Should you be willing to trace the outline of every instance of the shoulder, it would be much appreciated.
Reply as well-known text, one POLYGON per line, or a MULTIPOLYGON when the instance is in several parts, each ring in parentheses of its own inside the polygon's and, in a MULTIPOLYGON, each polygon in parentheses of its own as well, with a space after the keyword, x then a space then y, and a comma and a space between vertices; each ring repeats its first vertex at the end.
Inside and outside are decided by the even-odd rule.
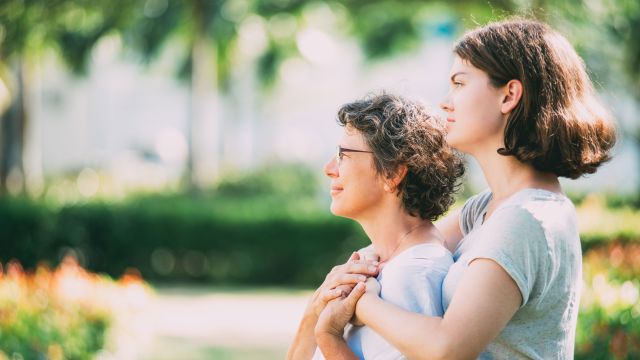
POLYGON ((409 293, 430 292, 435 288, 439 288, 450 267, 453 263, 453 259, 451 254, 447 249, 442 246, 423 246, 423 247, 403 256, 390 264, 383 269, 380 276, 381 285, 383 290, 389 293, 409 293))
POLYGON ((574 206, 568 198, 548 191, 536 189, 529 189, 516 195, 502 206, 497 209, 484 225, 485 230, 495 236, 503 233, 520 235, 529 238, 533 236, 545 237, 547 233, 552 233, 559 229, 567 228, 572 229, 577 228, 574 206))
POLYGON ((473 228, 473 226, 479 216, 486 208, 492 197, 492 192, 488 189, 487 189, 469 198, 464 204, 461 211, 459 221, 460 228, 465 237, 473 228))

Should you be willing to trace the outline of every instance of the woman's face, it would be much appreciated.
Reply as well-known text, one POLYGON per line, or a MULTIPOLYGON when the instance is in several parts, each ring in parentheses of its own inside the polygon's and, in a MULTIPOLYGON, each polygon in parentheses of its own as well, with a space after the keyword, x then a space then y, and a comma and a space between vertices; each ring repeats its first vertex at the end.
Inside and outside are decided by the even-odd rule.
POLYGON ((456 56, 450 74, 450 91, 440 107, 447 112, 447 140, 450 145, 458 150, 466 153, 475 154, 482 151, 489 151, 494 153, 499 148, 504 146, 504 127, 506 123, 506 118, 501 111, 501 105, 504 97, 501 89, 493 87, 487 73, 475 67, 468 62, 456 56))
MULTIPOLYGON (((334 156, 324 167, 325 174, 331 179, 331 212, 335 215, 356 219, 365 217, 379 205, 384 194, 382 177, 378 175, 375 168, 373 154, 365 152, 344 152, 340 161, 334 156)), ((347 126, 339 144, 341 148, 365 151, 370 151, 361 133, 353 128, 347 126)))

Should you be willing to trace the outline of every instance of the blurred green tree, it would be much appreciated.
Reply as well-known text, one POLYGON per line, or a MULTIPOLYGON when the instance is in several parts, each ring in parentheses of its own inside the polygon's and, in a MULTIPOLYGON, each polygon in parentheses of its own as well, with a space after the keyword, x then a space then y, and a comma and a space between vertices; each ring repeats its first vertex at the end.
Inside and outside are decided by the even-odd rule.
POLYGON ((127 22, 134 19, 130 16, 134 3, 124 0, 102 1, 78 0, 57 0, 53 1, 41 0, 3 0, 0 4, 0 170, 0 197, 10 188, 15 192, 21 192, 25 187, 25 181, 28 177, 24 167, 25 134, 29 125, 28 106, 26 98, 29 91, 30 75, 33 59, 50 49, 57 51, 72 70, 77 73, 84 73, 87 69, 87 63, 92 49, 99 39, 111 31, 126 26, 127 22))
MULTIPOLYGON (((581 41, 593 56, 586 56, 587 60, 611 60, 620 64, 620 73, 625 74, 626 85, 640 97, 640 4, 635 0, 597 1, 573 0, 562 2, 550 0, 517 1, 513 0, 468 0, 457 2, 407 0, 400 3, 390 0, 356 0, 334 1, 304 0, 140 0, 136 1, 116 0, 5 0, 0 3, 0 81, 0 110, 2 122, 0 138, 0 194, 6 191, 8 178, 24 187, 25 170, 23 166, 24 133, 28 125, 28 109, 24 101, 28 84, 29 61, 47 49, 55 49, 70 67, 78 73, 86 72, 92 49, 103 36, 114 33, 122 34, 125 45, 140 51, 149 62, 155 59, 169 39, 176 39, 187 46, 180 48, 184 60, 178 74, 189 82, 191 93, 188 136, 189 144, 186 179, 191 188, 199 187, 196 136, 202 129, 202 112, 208 91, 229 88, 229 75, 237 60, 236 49, 241 23, 252 17, 271 23, 283 17, 293 18, 295 22, 301 22, 306 11, 321 4, 339 14, 344 32, 358 40, 367 58, 374 59, 406 51, 424 40, 425 27, 429 21, 450 34, 457 33, 457 18, 465 19, 467 27, 513 13, 522 13, 544 18, 559 27, 583 34, 581 41), (603 44, 591 41, 594 34, 607 41, 603 44)), ((297 55, 295 26, 283 34, 267 31, 267 45, 257 62, 259 76, 264 85, 273 84, 280 64, 288 57, 297 55)), ((640 127, 635 133, 636 140, 640 138, 640 127)))

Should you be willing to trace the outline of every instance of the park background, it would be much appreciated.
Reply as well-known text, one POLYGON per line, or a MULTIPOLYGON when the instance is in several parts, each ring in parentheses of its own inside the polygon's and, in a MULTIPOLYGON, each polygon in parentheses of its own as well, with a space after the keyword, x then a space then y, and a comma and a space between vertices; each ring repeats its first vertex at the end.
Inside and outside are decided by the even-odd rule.
MULTIPOLYGON (((640 357, 640 51, 640 3, 634 0, 365 1, 257 0, 75 0, 1 0, 0 5, 0 333, 0 359, 207 359, 282 359, 311 290, 319 284, 328 270, 368 242, 356 223, 330 215, 328 185, 321 168, 332 155, 341 132, 334 115, 341 104, 384 90, 422 101, 438 112, 437 103, 447 94, 452 43, 468 29, 515 14, 545 20, 567 37, 584 59, 599 94, 615 116, 620 134, 614 159, 593 175, 562 183, 578 209, 584 260, 584 287, 577 336, 576 359, 628 359, 640 357)), ((469 170, 456 206, 486 186, 473 159, 467 159, 469 170)))

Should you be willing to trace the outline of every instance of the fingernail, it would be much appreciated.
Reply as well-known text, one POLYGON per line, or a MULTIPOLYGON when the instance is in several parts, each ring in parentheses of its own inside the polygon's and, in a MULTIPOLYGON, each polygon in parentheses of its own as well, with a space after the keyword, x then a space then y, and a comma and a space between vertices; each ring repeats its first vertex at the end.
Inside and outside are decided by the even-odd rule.
POLYGON ((377 270, 377 267, 375 266, 369 266, 368 269, 369 271, 373 271, 372 272, 377 270))
POLYGON ((359 276, 358 279, 361 283, 362 282, 366 281, 366 276, 359 276))

